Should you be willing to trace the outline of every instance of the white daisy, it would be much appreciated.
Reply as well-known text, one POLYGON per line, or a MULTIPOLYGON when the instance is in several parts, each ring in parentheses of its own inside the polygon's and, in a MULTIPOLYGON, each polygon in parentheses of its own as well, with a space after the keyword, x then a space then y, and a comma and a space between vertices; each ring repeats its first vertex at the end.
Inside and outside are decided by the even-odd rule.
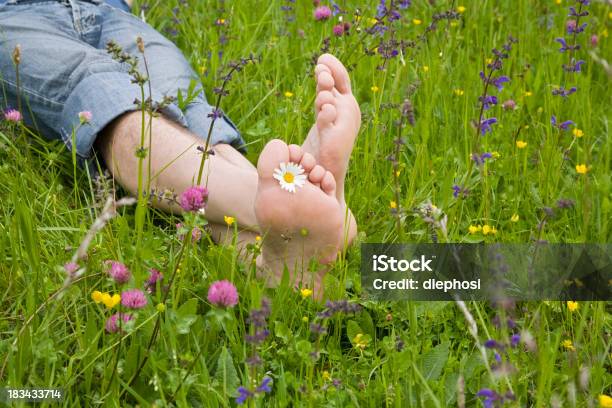
POLYGON ((290 192, 295 193, 296 191, 296 187, 303 187, 307 178, 304 174, 304 170, 302 166, 291 162, 287 163, 282 162, 284 163, 280 163, 280 169, 275 169, 274 172, 273 177, 279 181, 281 188, 290 192))

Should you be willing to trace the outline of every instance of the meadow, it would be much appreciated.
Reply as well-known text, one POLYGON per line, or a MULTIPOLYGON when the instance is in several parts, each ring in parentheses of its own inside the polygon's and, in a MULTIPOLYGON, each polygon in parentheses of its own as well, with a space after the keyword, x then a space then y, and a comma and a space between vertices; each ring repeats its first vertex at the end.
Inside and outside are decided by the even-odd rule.
MULTIPOLYGON (((214 245, 206 232, 197 237, 175 226, 203 224, 201 217, 170 215, 127 202, 114 203, 126 194, 107 177, 94 178, 77 165, 63 143, 45 141, 6 114, 0 126, 0 384, 13 387, 64 388, 64 406, 187 406, 472 407, 612 407, 610 314, 608 302, 374 302, 362 296, 359 242, 527 242, 611 243, 612 145, 609 140, 611 57, 612 7, 604 1, 532 0, 467 2, 423 0, 374 2, 218 1, 168 0, 136 4, 133 11, 174 41, 195 68, 211 102, 234 60, 241 66, 225 84, 228 93, 219 103, 249 143, 247 157, 254 162, 267 140, 274 138, 300 144, 312 125, 314 97, 313 58, 328 51, 347 65, 363 118, 347 177, 347 200, 359 224, 358 242, 336 261, 326 279, 326 299, 317 303, 308 289, 266 288, 256 277, 252 260, 259 250, 257 244, 240 254, 235 245, 214 245), (224 279, 236 286, 238 299, 225 307, 211 303, 210 285, 224 279), (144 286, 149 289, 131 315, 113 294, 144 286), (109 277, 108 269, 124 273, 129 268, 129 281, 122 285, 109 277), (161 281, 151 277, 151 268, 164 275, 161 281), (78 249, 87 236, 89 248, 78 249), (99 228, 87 235, 97 219, 99 228)), ((228 217, 228 231, 238 228, 228 217)))

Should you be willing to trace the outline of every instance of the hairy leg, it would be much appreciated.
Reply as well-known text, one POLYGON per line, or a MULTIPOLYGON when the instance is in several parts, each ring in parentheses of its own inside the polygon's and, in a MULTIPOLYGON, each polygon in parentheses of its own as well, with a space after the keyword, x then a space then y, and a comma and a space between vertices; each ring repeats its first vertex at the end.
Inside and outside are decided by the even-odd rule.
MULTIPOLYGON (((213 148, 215 154, 208 157, 204 170, 201 184, 207 185, 209 192, 209 200, 205 215, 211 223, 224 224, 224 216, 234 216, 241 228, 257 231, 257 222, 254 211, 254 203, 258 180, 257 170, 243 156, 229 145, 218 145, 213 148)), ((203 145, 203 141, 179 125, 162 117, 152 118, 152 138, 150 147, 148 134, 145 135, 145 148, 148 148, 150 157, 146 157, 143 162, 145 185, 148 177, 148 161, 151 160, 151 187, 160 190, 169 189, 178 194, 194 184, 197 178, 202 156, 196 146, 203 145)), ((138 181, 138 160, 135 153, 140 146, 142 117, 140 112, 130 112, 115 120, 98 139, 97 146, 111 172, 123 187, 135 195, 137 191, 138 181)), ((165 202, 155 204, 158 208, 172 212, 179 212, 180 208, 175 204, 165 202)))

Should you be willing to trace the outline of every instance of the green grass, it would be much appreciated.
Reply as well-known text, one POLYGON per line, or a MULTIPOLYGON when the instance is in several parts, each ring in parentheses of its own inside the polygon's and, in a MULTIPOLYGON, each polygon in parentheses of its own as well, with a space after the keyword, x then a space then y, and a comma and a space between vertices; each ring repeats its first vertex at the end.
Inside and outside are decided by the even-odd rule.
MULTIPOLYGON (((324 308, 286 287, 265 290, 233 246, 213 246, 207 238, 184 246, 175 233, 179 217, 148 210, 138 247, 134 207, 121 207, 116 217, 96 236, 89 250, 83 277, 56 296, 66 277, 62 270, 99 214, 108 188, 97 187, 84 171, 74 172, 72 157, 61 144, 43 141, 21 128, 4 125, 0 133, 0 311, 0 359, 7 362, 0 383, 16 387, 64 387, 66 406, 151 406, 233 406, 238 386, 261 382, 264 374, 274 379, 271 392, 249 401, 252 406, 420 406, 456 406, 464 397, 466 406, 482 406, 475 394, 482 388, 513 392, 517 399, 506 406, 596 406, 599 394, 611 394, 609 303, 583 301, 573 313, 564 302, 521 303, 509 309, 497 309, 481 301, 466 304, 479 330, 475 341, 463 312, 450 302, 383 303, 361 300, 358 247, 353 247, 334 267, 326 282, 330 299, 348 299, 364 306, 360 313, 337 316, 327 322, 327 334, 315 341, 308 326, 324 308), (163 311, 156 309, 164 295, 155 295, 122 336, 105 334, 104 321, 112 313, 90 299, 93 290, 117 292, 103 273, 106 259, 124 261, 136 275, 132 286, 141 284, 149 268, 158 268, 168 277, 177 272, 163 311), (253 371, 245 362, 253 347, 245 343, 248 312, 266 296, 271 300, 270 336, 258 349, 264 365, 253 371), (493 325, 495 317, 515 320, 524 343, 505 352, 503 360, 514 367, 501 377, 486 369, 495 361, 490 350, 484 363, 479 348, 488 338, 506 342, 510 329, 493 325), (220 278, 234 281, 241 296, 238 306, 225 312, 215 309, 205 300, 209 285, 220 278), (157 321, 159 333, 148 347, 157 321), (319 349, 316 361, 310 354, 319 349)), ((466 9, 455 25, 442 20, 424 41, 417 41, 434 14, 459 5, 415 0, 404 16, 398 38, 416 41, 416 46, 388 63, 386 71, 379 71, 380 55, 365 56, 360 38, 371 48, 379 41, 352 28, 350 36, 331 39, 329 50, 350 66, 354 92, 362 108, 363 121, 347 179, 347 199, 360 226, 359 242, 396 242, 398 220, 389 207, 396 196, 391 162, 385 158, 394 151, 399 109, 384 108, 388 103, 401 104, 409 94, 417 121, 402 131, 406 141, 399 163, 401 233, 405 242, 431 242, 433 229, 412 210, 430 201, 448 217, 446 235, 436 230, 440 242, 531 242, 539 238, 553 242, 610 242, 612 151, 609 135, 610 80, 588 52, 610 56, 610 8, 601 3, 590 5, 587 31, 579 36, 578 58, 587 61, 580 74, 565 74, 560 66, 568 61, 553 39, 563 35, 569 1, 557 6, 554 1, 465 2, 466 9), (500 47, 510 33, 518 39, 501 72, 513 79, 498 95, 500 102, 515 99, 518 109, 505 112, 499 105, 486 114, 499 118, 491 133, 477 138, 471 121, 477 118, 482 82, 477 75, 493 47, 500 47), (552 113, 562 120, 572 119, 585 135, 578 139, 549 125, 552 113), (483 151, 500 153, 480 170, 469 163, 477 141, 483 151), (576 205, 546 218, 544 207, 555 208, 558 199, 572 199, 576 205), (558 85, 579 87, 567 100, 550 93, 558 85), (486 225, 496 228, 497 234, 469 234, 469 226, 486 225), (470 189, 466 199, 452 197, 453 183, 470 189), (589 166, 587 175, 576 174, 577 163, 589 166), (589 44, 591 34, 599 35, 598 47, 589 44), (528 142, 525 149, 517 149, 515 140, 528 142)), ((238 1, 221 3, 192 1, 180 8, 177 42, 209 91, 218 84, 223 64, 253 52, 262 62, 248 66, 232 80, 222 106, 245 135, 252 162, 269 138, 300 143, 313 122, 312 107, 315 96, 311 60, 331 33, 333 22, 314 22, 310 2, 294 4, 296 21, 287 22, 279 0, 267 2, 238 1), (228 44, 220 45, 220 32, 226 32, 228 44), (212 24, 224 17, 226 26, 212 24)), ((173 1, 156 3, 147 13, 147 21, 162 31, 171 28, 173 1)), ((360 24, 367 25, 376 12, 376 2, 341 2, 349 22, 356 7, 364 14, 360 24)))

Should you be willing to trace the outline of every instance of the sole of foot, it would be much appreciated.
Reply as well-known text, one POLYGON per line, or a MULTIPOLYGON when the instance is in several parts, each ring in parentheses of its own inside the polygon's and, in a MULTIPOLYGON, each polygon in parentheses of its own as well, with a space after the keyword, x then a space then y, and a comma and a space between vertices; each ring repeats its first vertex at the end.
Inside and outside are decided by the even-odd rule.
POLYGON ((309 264, 314 257, 322 266, 334 261, 343 245, 344 210, 336 198, 336 182, 332 173, 317 163, 315 157, 296 145, 289 145, 278 139, 269 142, 260 155, 257 168, 259 177, 258 189, 255 201, 255 212, 260 229, 263 235, 262 253, 257 261, 260 273, 270 286, 276 286, 280 281, 286 268, 288 269, 293 287, 307 287, 313 289, 317 298, 322 297, 322 280, 328 268, 324 266, 320 271, 309 271, 309 264), (290 177, 286 179, 295 183, 299 181, 303 185, 295 187, 295 192, 285 191, 277 178, 281 164, 298 163, 304 170, 305 180, 298 180, 298 177, 290 177))
POLYGON ((315 70, 315 74, 317 86, 317 95, 315 101, 315 124, 310 131, 303 145, 304 151, 313 155, 319 164, 323 166, 333 174, 336 181, 337 189, 336 195, 340 203, 345 204, 344 195, 344 182, 355 140, 359 132, 361 121, 361 115, 358 103, 352 93, 348 72, 342 63, 336 58, 328 53, 319 57, 315 70))

